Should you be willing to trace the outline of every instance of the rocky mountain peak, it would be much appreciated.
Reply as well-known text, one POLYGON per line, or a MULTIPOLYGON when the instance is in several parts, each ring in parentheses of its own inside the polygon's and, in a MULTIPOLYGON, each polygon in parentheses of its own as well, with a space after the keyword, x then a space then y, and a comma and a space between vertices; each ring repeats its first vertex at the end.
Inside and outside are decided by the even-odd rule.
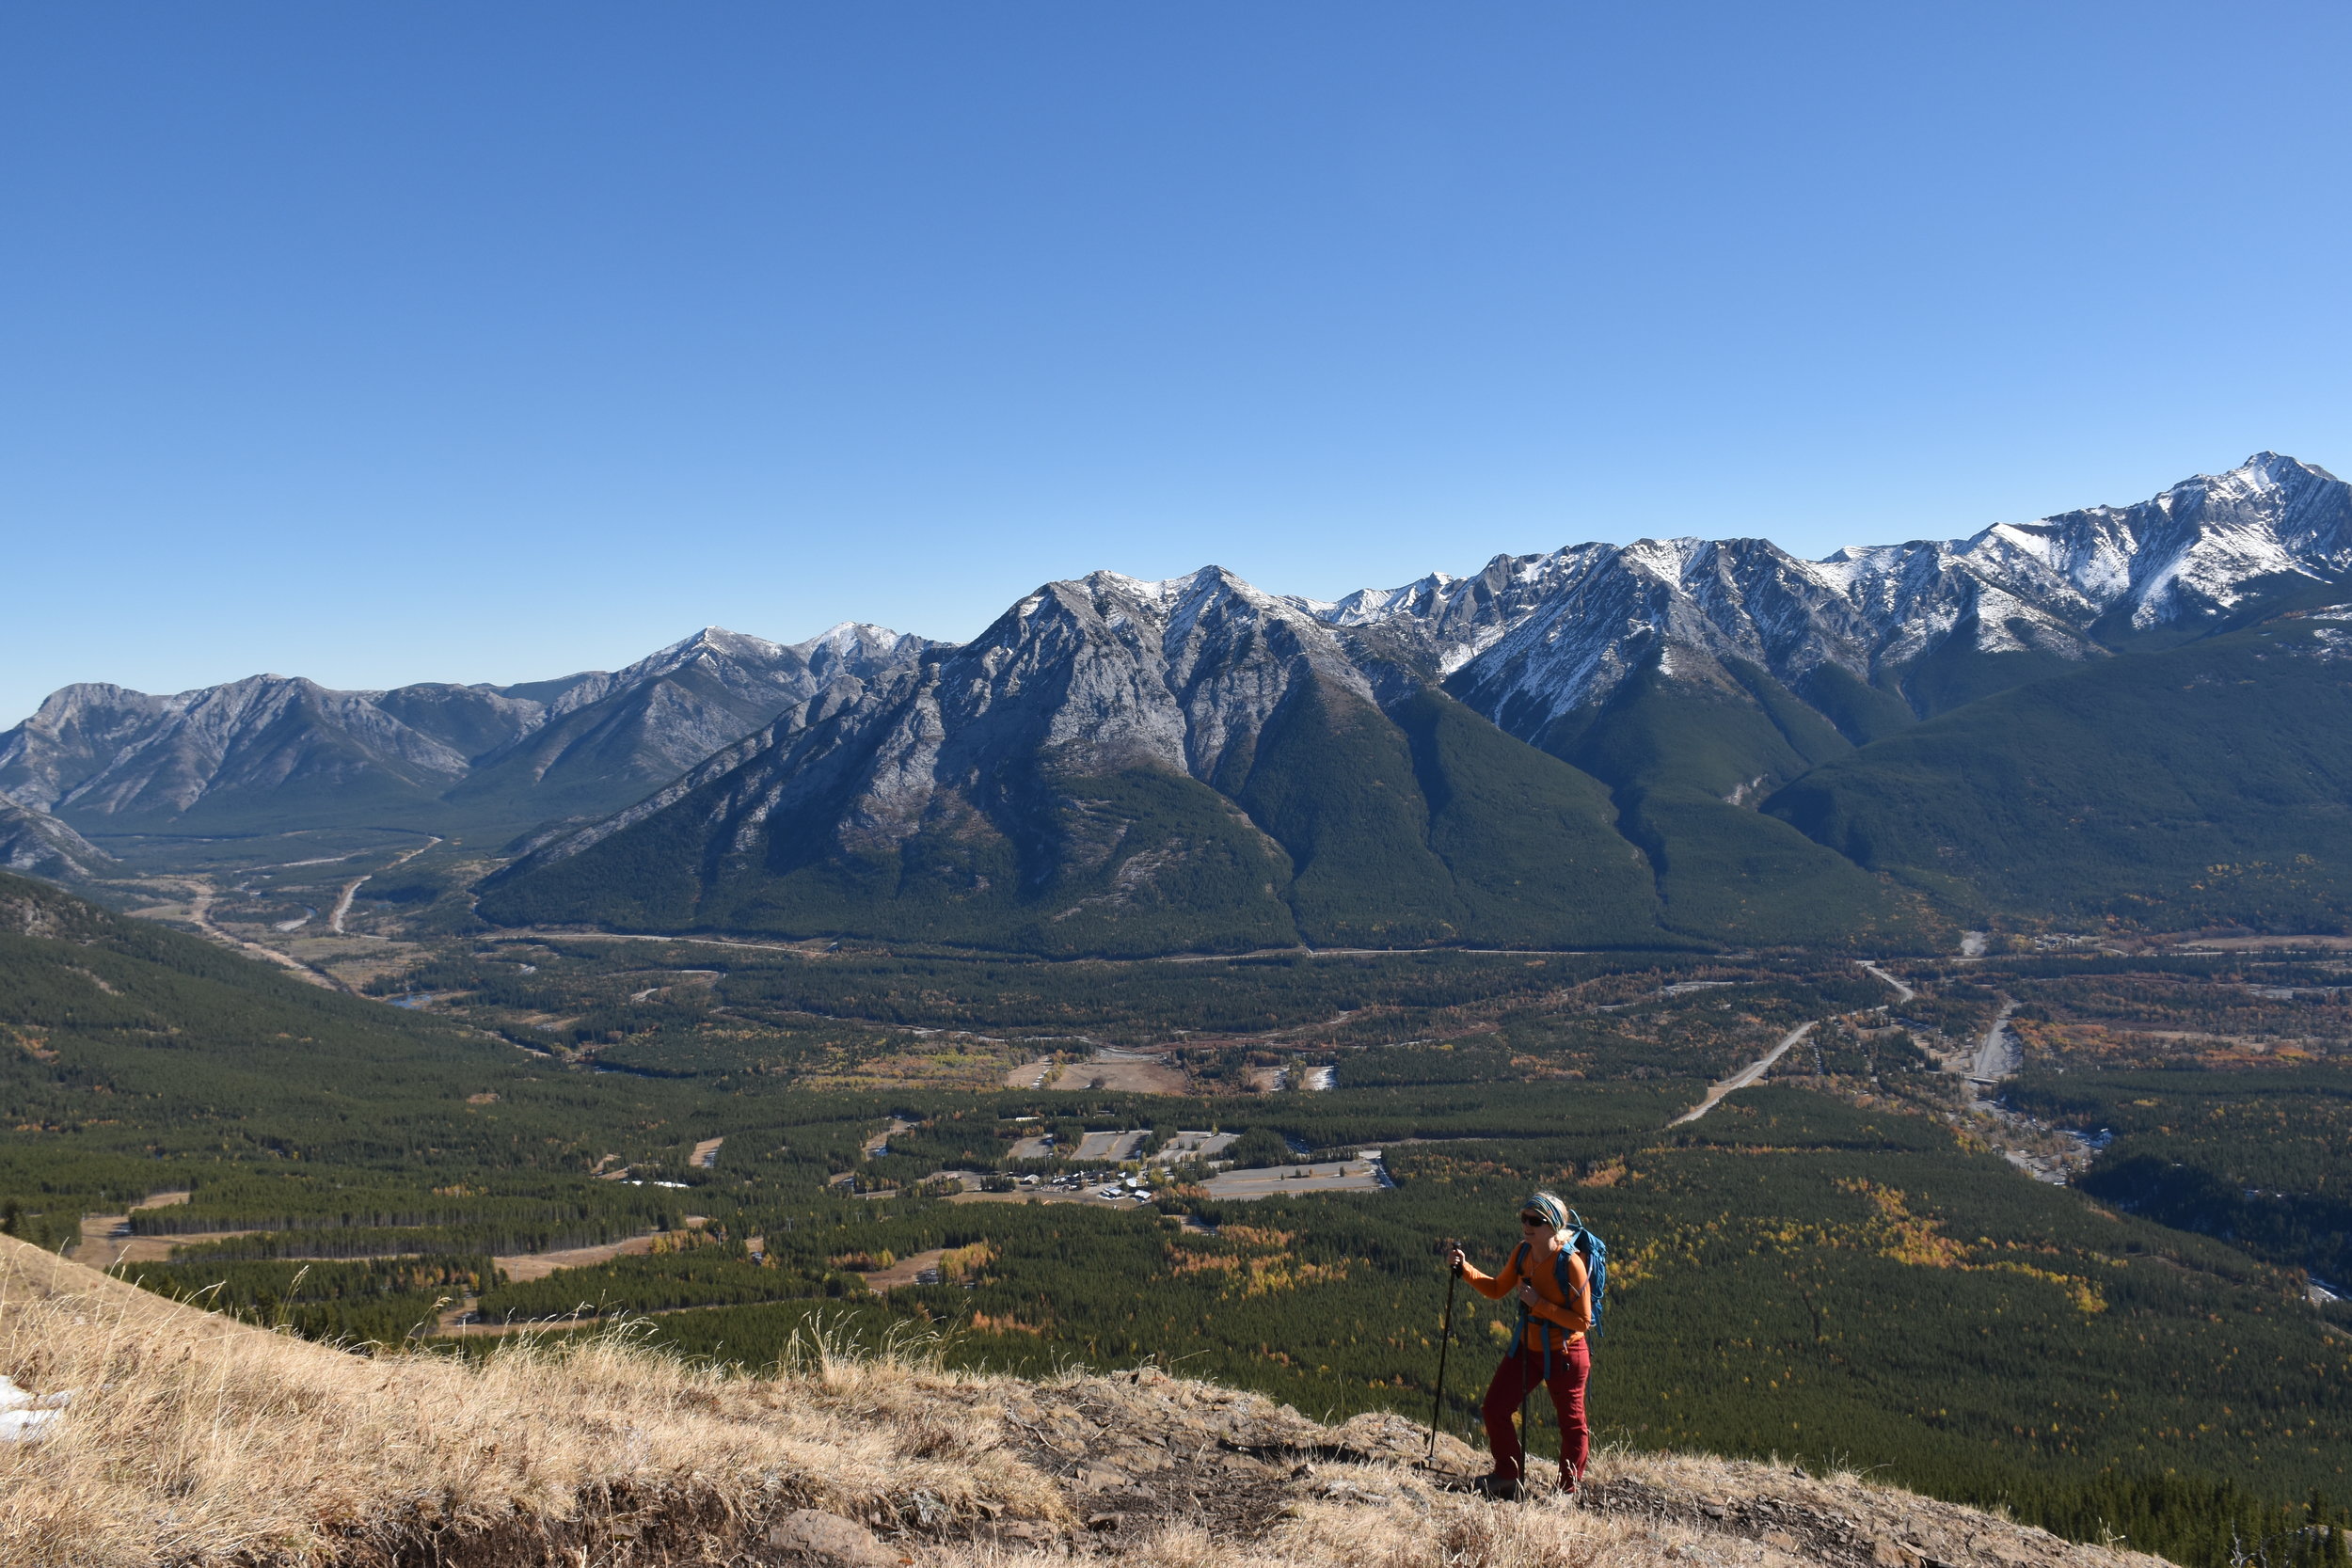
POLYGON ((1765 539, 1642 538, 1626 545, 1584 544, 1536 556, 1497 557, 1471 578, 1435 574, 1394 590, 1362 590, 1331 603, 1291 601, 1342 631, 1381 628, 1391 647, 1408 641, 1457 694, 1524 737, 1571 710, 1605 700, 1629 673, 1661 657, 1669 676, 1719 684, 1724 658, 1755 664, 1794 687, 1828 664, 1868 685, 1961 638, 1973 653, 2035 652, 2074 661, 2106 656, 2093 631, 2106 616, 2137 628, 2232 609, 2258 586, 2286 574, 2323 578, 2352 567, 2352 504, 2343 481, 2293 458, 2265 451, 2225 475, 2195 477, 2131 508, 2092 507, 2021 524, 1996 524, 1967 539, 1847 547, 1805 562, 1765 539))
POLYGON ((449 817, 442 797, 458 796, 472 814, 511 812, 516 826, 580 811, 607 812, 634 799, 842 678, 909 665, 929 643, 879 626, 840 627, 799 648, 710 626, 625 668, 507 688, 426 683, 387 690, 332 690, 306 678, 267 673, 162 697, 105 685, 72 686, 52 694, 31 719, 0 736, 0 797, 39 812, 67 814, 84 827, 180 823, 191 814, 279 816, 304 796, 311 804, 439 824, 449 817))

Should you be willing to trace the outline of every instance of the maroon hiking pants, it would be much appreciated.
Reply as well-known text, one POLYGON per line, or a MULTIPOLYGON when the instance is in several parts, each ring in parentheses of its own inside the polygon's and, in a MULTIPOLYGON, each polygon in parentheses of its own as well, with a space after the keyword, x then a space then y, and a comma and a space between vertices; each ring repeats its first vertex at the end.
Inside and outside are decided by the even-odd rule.
POLYGON ((1561 1481, 1564 1486, 1573 1485, 1589 1462, 1590 1438, 1585 1411, 1585 1392, 1591 1363, 1588 1342, 1581 1338, 1549 1352, 1549 1378, 1545 1377, 1546 1354, 1539 1331, 1531 1330, 1519 1354, 1505 1358, 1497 1370, 1485 1398, 1482 1412, 1497 1478, 1515 1481, 1523 1475, 1522 1449, 1513 1419, 1523 1401, 1540 1382, 1548 1388, 1563 1436, 1561 1481))

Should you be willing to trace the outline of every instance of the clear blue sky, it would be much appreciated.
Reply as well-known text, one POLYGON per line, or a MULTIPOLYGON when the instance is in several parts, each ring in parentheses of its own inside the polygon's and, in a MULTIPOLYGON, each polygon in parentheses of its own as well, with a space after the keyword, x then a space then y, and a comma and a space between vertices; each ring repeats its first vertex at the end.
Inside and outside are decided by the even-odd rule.
POLYGON ((1806 554, 2139 497, 2267 446, 2352 472, 2352 7, 2331 4, 1331 3, 314 4, 147 2, 0 10, 0 724, 77 678, 171 690, 269 669, 343 686, 531 678, 626 661, 709 622, 789 641, 850 617, 960 639, 1036 582, 1101 566, 1157 578, 1216 561, 1272 590, 1328 595, 1588 538, 1761 533, 1806 554))

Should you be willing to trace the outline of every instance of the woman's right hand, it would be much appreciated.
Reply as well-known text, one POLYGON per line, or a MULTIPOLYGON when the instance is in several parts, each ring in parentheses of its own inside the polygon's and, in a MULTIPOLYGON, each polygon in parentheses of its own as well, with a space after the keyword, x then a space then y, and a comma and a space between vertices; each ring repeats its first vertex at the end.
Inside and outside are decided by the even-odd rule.
POLYGON ((1450 1270, 1458 1275, 1464 1270, 1467 1261, 1465 1252, 1457 1246, 1451 1249, 1447 1255, 1447 1262, 1450 1270))

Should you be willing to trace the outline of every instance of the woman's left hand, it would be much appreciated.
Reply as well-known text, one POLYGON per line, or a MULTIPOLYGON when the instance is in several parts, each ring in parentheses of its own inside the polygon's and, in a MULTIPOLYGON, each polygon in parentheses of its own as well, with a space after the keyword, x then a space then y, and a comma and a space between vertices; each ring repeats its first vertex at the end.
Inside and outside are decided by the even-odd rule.
POLYGON ((1523 1281, 1518 1286, 1517 1294, 1521 1302, 1530 1306, 1537 1305, 1544 1300, 1530 1283, 1523 1281))

